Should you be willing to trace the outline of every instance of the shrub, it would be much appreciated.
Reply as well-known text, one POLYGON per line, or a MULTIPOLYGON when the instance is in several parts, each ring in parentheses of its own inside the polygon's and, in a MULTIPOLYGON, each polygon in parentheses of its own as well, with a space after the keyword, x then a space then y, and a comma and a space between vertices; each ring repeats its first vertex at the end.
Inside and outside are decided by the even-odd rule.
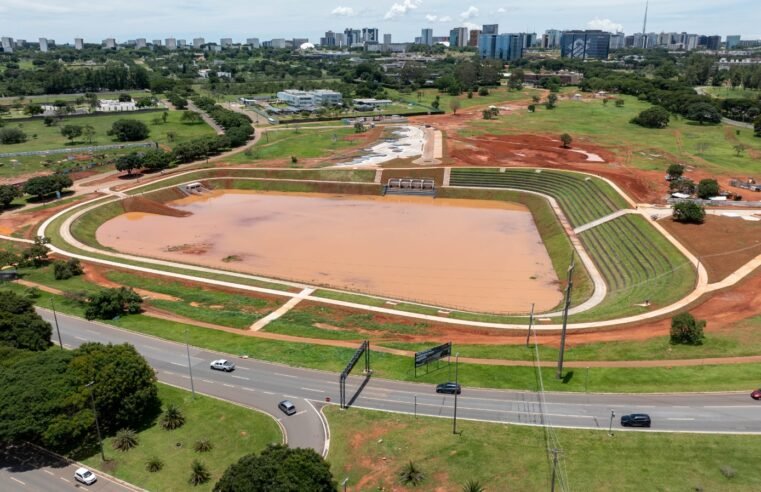
POLYGON ((134 430, 128 429, 120 429, 117 433, 114 439, 113 444, 113 448, 120 451, 125 452, 137 446, 139 441, 137 435, 134 430))
POLYGON ((212 442, 208 439, 202 439, 194 442, 194 450, 197 452, 208 452, 212 450, 213 446, 212 442))
POLYGON ((79 260, 75 258, 71 258, 65 261, 56 261, 53 263, 54 275, 55 280, 63 280, 71 278, 71 277, 80 275, 83 273, 83 269, 79 260))
POLYGON ((684 201, 675 204, 673 207, 672 219, 678 222, 685 223, 699 224, 703 223, 705 216, 705 208, 700 204, 690 201, 684 201))
POLYGON ((682 177, 685 169, 683 165, 674 163, 670 165, 667 170, 667 173, 671 180, 677 179, 682 177))
POLYGON ((462 492, 484 492, 485 488, 479 481, 475 480, 469 480, 464 483, 462 488, 462 492))
POLYGON ((191 466, 191 474, 189 479, 189 483, 195 486, 203 484, 209 481, 211 477, 211 474, 203 463, 196 460, 194 460, 191 466))
POLYGON ((164 466, 164 462, 159 458, 155 456, 150 458, 146 461, 146 471, 153 473, 160 471, 164 466))
POLYGON ((681 313, 672 318, 670 338, 672 344, 701 345, 704 338, 704 329, 706 322, 702 320, 698 321, 689 313, 681 313))
POLYGON ((103 289, 91 295, 87 299, 87 307, 85 311, 85 316, 88 320, 97 319, 112 319, 123 314, 135 314, 140 312, 143 299, 131 288, 120 287, 122 288, 103 289))
POLYGON ((481 96, 487 96, 489 95, 489 91, 487 87, 481 87, 480 89, 479 87, 478 95, 481 96))
POLYGON ((562 143, 563 148, 570 148, 572 142, 572 138, 568 133, 565 133, 561 134, 560 139, 562 143))
POLYGON ((409 485, 416 486, 422 483, 426 479, 421 469, 417 467, 417 465, 410 460, 402 469, 399 473, 400 480, 403 485, 409 485))
POLYGON ((720 189, 718 182, 714 179, 704 179, 699 182, 697 189, 697 194, 701 199, 706 199, 719 195, 720 189))
POLYGON ((25 142, 27 140, 27 136, 21 129, 17 128, 0 128, 0 144, 17 144, 25 142))
POLYGON ((667 127, 670 119, 669 112, 661 107, 655 106, 643 111, 636 117, 631 120, 632 123, 648 128, 661 129, 667 127))
POLYGON ((183 426, 185 422, 185 417, 176 405, 170 404, 162 416, 160 421, 160 425, 166 430, 173 430, 179 428, 183 426))

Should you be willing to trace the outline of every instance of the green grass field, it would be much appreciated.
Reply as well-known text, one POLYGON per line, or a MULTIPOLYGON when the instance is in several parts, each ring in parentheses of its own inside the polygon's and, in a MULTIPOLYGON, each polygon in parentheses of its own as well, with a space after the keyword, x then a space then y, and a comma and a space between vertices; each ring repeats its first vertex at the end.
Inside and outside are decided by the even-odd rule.
POLYGON ((292 156, 299 158, 311 158, 324 157, 342 149, 356 145, 356 142, 345 138, 355 134, 354 129, 349 127, 337 129, 298 129, 266 132, 263 138, 252 148, 246 151, 239 153, 227 160, 231 163, 248 163, 266 159, 288 159, 292 156))
POLYGON ((699 125, 672 115, 670 125, 664 129, 647 129, 630 123, 631 119, 643 110, 649 108, 650 104, 628 96, 621 96, 625 101, 625 107, 617 107, 613 104, 603 105, 602 100, 575 101, 562 98, 554 110, 548 110, 539 104, 536 113, 519 110, 499 116, 496 121, 477 120, 470 122, 468 128, 459 133, 464 136, 487 134, 544 134, 557 135, 568 132, 574 139, 575 144, 583 148, 584 142, 604 146, 615 152, 619 160, 624 164, 647 170, 665 170, 670 164, 677 162, 693 166, 707 172, 728 174, 753 175, 758 160, 751 155, 761 151, 761 139, 754 138, 752 130, 735 128, 724 125, 699 125), (749 149, 741 156, 736 155, 734 148, 739 142, 749 149))
MULTIPOLYGON (((533 491, 550 489, 552 460, 543 429, 537 428, 464 421, 458 421, 459 435, 453 435, 451 420, 400 415, 357 409, 342 411, 330 406, 325 412, 331 427, 331 449, 328 457, 334 475, 340 480, 347 476, 350 490, 414 490, 399 483, 398 472, 411 460, 424 472, 425 481, 413 489, 424 491, 459 490, 467 480, 477 480, 489 491, 533 491)), ((567 478, 565 490, 594 491, 692 491, 696 490, 753 491, 761 489, 761 478, 757 472, 756 453, 761 452, 761 440, 756 436, 735 436, 670 434, 651 432, 616 432, 612 438, 606 432, 559 429, 555 433, 560 450, 559 459, 563 477, 567 478)))
POLYGON ((718 87, 709 86, 704 88, 706 93, 715 97, 727 99, 732 98, 742 98, 755 99, 761 96, 761 91, 752 89, 738 88, 734 88, 726 86, 718 87))
MULTIPOLYGON (((438 95, 440 103, 439 108, 448 113, 452 113, 451 102, 455 99, 459 101, 461 109, 466 109, 475 106, 480 106, 504 103, 519 100, 531 99, 531 96, 541 94, 541 91, 529 88, 519 91, 510 91, 505 87, 489 88, 489 95, 480 97, 475 91, 472 98, 468 98, 466 92, 458 96, 452 96, 448 94, 439 92, 437 89, 421 89, 422 96, 418 99, 417 91, 409 94, 401 93, 393 89, 385 89, 392 100, 401 100, 411 103, 418 103, 429 108, 438 95)), ((418 110, 423 109, 418 106, 418 110)))
MULTIPOLYGON (((178 406, 186 418, 186 422, 181 428, 169 431, 163 429, 155 422, 145 429, 138 432, 139 446, 125 452, 117 451, 112 446, 113 438, 106 438, 104 444, 108 473, 144 489, 170 491, 210 491, 227 467, 245 455, 260 452, 269 444, 283 442, 280 428, 271 417, 249 409, 200 395, 193 399, 190 392, 159 384, 159 395, 164 410, 169 403, 178 406), (211 473, 211 481, 199 486, 188 484, 192 462, 196 459, 203 462, 211 473), (153 473, 146 471, 146 461, 154 456, 160 458, 164 464, 163 470, 153 473), (202 439, 210 439, 214 448, 202 454, 193 450, 194 442, 202 439)), ((84 460, 85 464, 96 469, 103 467, 100 456, 96 454, 84 460)))

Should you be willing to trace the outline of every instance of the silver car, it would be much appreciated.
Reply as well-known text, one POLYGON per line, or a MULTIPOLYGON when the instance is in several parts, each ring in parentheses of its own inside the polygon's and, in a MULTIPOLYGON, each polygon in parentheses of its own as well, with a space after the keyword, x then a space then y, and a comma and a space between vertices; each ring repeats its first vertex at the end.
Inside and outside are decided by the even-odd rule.
POLYGON ((215 360, 210 363, 210 368, 213 370, 218 370, 228 372, 232 372, 235 368, 235 364, 227 360, 223 359, 218 359, 220 360, 215 360))

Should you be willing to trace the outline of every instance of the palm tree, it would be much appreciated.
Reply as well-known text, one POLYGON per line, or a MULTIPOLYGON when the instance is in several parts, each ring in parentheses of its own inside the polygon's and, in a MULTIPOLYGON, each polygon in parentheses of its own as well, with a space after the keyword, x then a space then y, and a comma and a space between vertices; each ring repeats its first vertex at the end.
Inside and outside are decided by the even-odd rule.
POLYGON ((163 461, 159 457, 153 456, 155 457, 149 458, 146 462, 146 470, 152 473, 160 471, 164 465, 163 461))
POLYGON ((212 450, 213 446, 212 442, 208 439, 200 439, 194 443, 194 450, 197 452, 207 452, 212 450))
POLYGON ((476 480, 469 480, 463 484, 462 491, 465 492, 484 492, 485 490, 484 486, 480 482, 476 480))
POLYGON ((409 485, 416 486, 424 481, 425 477, 421 469, 417 467, 417 465, 410 460, 403 468, 399 473, 400 479, 403 485, 409 485))
POLYGON ((182 426, 185 422, 185 418, 179 409, 179 408, 172 404, 170 404, 167 408, 162 417, 160 423, 163 428, 167 430, 171 430, 176 429, 182 426))
POLYGON ((125 452, 137 446, 139 441, 137 435, 134 430, 128 429, 120 429, 117 433, 114 439, 113 444, 113 448, 117 450, 125 452))
POLYGON ((203 463, 198 461, 199 460, 194 460, 191 466, 191 474, 189 479, 189 483, 195 486, 200 485, 209 481, 211 477, 211 474, 203 463))

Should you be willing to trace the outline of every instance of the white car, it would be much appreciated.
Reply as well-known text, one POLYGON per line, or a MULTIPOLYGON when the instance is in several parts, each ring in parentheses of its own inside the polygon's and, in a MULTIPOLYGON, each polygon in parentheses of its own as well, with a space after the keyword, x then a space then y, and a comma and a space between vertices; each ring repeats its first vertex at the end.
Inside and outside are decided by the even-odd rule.
POLYGON ((76 470, 74 474, 75 480, 82 483, 86 485, 91 485, 97 481, 97 477, 94 473, 87 469, 82 467, 76 470))
POLYGON ((232 372, 235 368, 235 364, 227 360, 223 359, 218 359, 220 360, 215 360, 210 363, 210 368, 214 370, 219 370, 227 372, 232 372))

